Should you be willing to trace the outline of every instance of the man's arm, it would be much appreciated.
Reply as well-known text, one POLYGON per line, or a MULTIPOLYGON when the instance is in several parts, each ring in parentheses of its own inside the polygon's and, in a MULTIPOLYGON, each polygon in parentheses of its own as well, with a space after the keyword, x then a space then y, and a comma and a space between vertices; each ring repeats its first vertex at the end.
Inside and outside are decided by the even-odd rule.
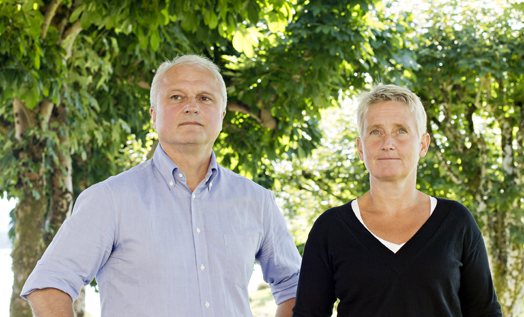
POLYGON ((295 298, 292 298, 288 300, 283 302, 278 305, 275 317, 291 317, 292 315, 292 309, 294 306, 295 302, 295 298))
POLYGON ((74 317, 71 297, 66 293, 54 288, 48 288, 36 290, 29 294, 27 298, 33 311, 35 317, 74 317))

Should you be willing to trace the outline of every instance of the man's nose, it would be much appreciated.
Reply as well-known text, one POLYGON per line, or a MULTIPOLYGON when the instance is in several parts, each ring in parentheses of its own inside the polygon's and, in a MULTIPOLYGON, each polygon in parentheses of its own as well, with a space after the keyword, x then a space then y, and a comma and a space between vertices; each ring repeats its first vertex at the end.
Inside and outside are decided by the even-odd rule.
POLYGON ((199 111, 199 107, 198 103, 195 98, 189 98, 185 108, 185 112, 188 113, 192 112, 193 113, 198 113, 199 111))

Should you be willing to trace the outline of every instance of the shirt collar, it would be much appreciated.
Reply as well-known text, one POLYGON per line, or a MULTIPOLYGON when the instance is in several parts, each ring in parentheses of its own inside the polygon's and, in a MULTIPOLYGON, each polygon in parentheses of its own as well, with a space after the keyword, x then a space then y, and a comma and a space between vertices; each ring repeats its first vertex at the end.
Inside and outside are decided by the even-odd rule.
MULTIPOLYGON (((178 180, 174 176, 179 168, 165 152, 162 147, 160 143, 159 143, 156 149, 152 160, 157 169, 166 183, 172 189, 178 180)), ((212 151, 211 159, 209 165, 208 170, 204 179, 205 181, 206 187, 210 190, 218 172, 218 165, 216 159, 214 151, 212 151)))

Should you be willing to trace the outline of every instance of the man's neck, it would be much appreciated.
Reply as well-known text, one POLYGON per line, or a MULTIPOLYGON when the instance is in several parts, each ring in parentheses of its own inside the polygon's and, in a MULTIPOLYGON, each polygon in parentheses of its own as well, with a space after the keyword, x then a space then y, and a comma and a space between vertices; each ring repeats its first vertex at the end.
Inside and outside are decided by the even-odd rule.
POLYGON ((186 176, 186 184, 192 192, 205 177, 211 160, 211 155, 212 149, 199 149, 183 147, 163 147, 165 152, 177 166, 186 176))

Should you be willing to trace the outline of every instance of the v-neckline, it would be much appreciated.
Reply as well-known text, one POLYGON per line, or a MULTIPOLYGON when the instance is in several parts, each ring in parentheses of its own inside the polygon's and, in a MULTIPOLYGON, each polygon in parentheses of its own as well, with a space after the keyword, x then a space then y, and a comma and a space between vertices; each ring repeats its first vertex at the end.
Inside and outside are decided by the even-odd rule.
POLYGON ((348 203, 350 210, 349 216, 354 224, 356 230, 362 234, 358 234, 359 239, 362 239, 363 244, 367 246, 374 251, 375 254, 380 257, 385 255, 385 256, 397 258, 410 257, 410 255, 414 255, 427 243, 438 229, 443 221, 449 213, 449 208, 445 208, 445 204, 446 200, 434 197, 437 199, 437 206, 431 215, 410 239, 395 253, 387 247, 380 241, 374 235, 356 216, 351 205, 352 201, 348 203))

